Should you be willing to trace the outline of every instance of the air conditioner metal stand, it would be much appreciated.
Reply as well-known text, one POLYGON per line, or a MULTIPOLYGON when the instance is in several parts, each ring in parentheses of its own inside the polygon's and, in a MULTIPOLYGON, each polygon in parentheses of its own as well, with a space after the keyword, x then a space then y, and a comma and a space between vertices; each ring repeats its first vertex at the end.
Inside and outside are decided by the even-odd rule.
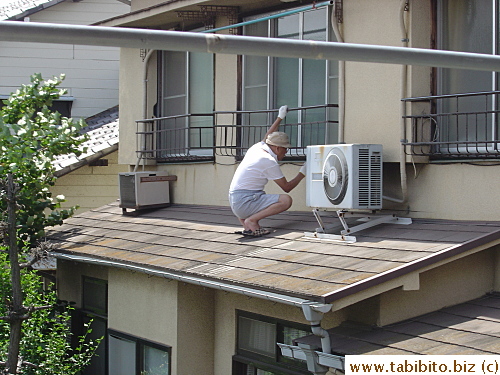
POLYGON ((318 209, 313 209, 313 213, 320 226, 315 233, 306 232, 305 235, 308 238, 324 239, 344 242, 347 243, 352 243, 356 242, 356 237, 350 235, 351 234, 371 227, 386 223, 407 225, 412 223, 412 218, 400 218, 393 214, 391 215, 386 215, 372 214, 356 212, 349 212, 346 210, 340 210, 336 211, 338 217, 344 229, 340 231, 340 235, 327 233, 337 225, 325 225, 318 209), (364 223, 349 227, 346 221, 346 216, 351 217, 356 217, 360 218, 359 221, 364 221, 364 223))

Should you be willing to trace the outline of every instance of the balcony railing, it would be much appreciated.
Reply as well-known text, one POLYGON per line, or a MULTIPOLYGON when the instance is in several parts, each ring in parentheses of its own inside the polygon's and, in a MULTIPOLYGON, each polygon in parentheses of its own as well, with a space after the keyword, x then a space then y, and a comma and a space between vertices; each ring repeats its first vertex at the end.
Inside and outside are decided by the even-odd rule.
POLYGON ((407 154, 423 156, 428 156, 432 159, 473 159, 500 158, 499 121, 499 106, 500 90, 490 92, 484 92, 448 95, 408 98, 402 100, 408 103, 413 103, 417 109, 420 104, 424 104, 424 108, 418 109, 429 113, 408 115, 404 117, 411 120, 411 141, 403 141, 407 154))
MULTIPOLYGON (((136 121, 137 125, 137 154, 144 159, 152 159, 160 162, 205 161, 215 160, 215 156, 228 156, 241 158, 249 147, 263 138, 269 127, 276 118, 278 110, 262 110, 260 111, 219 111, 211 113, 189 114, 148 119, 136 121)), ((285 121, 281 123, 279 130, 285 132, 289 135, 292 146, 289 150, 285 160, 304 159, 306 145, 313 145, 331 143, 336 141, 337 128, 338 121, 331 119, 336 118, 337 103, 325 105, 291 108, 285 121)))

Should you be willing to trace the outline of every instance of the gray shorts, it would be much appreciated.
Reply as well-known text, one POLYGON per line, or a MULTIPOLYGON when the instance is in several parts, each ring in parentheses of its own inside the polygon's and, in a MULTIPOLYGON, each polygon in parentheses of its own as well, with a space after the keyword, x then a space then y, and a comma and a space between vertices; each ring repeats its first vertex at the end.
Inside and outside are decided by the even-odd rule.
POLYGON ((229 193, 229 200, 232 211, 239 219, 245 219, 275 203, 277 203, 279 199, 279 194, 267 194, 263 191, 249 190, 237 190, 229 193))

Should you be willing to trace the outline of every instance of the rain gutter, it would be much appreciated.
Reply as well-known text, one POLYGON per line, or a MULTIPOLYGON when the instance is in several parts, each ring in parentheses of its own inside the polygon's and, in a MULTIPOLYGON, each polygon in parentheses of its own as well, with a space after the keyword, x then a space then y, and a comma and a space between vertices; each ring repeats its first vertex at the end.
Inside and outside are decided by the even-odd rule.
POLYGON ((0 40, 5 41, 87 45, 166 50, 266 56, 353 61, 416 65, 489 71, 500 71, 500 56, 462 52, 375 45, 270 38, 213 34, 111 27, 22 22, 0 21, 0 40))
MULTIPOLYGON (((321 321, 325 313, 331 310, 331 305, 325 304, 318 302, 276 293, 239 286, 233 284, 216 281, 154 269, 147 267, 108 260, 64 253, 57 253, 53 252, 49 255, 57 259, 81 262, 85 263, 118 268, 169 279, 205 287, 262 299, 277 303, 285 304, 301 308, 306 319, 310 322, 312 333, 320 337, 323 353, 331 354, 331 347, 329 335, 327 331, 321 327, 321 321)), ((314 361, 310 358, 310 365, 314 367, 314 361)))
POLYGON ((315 9, 335 4, 334 1, 326 1, 320 3, 314 4, 296 9, 275 14, 255 19, 239 23, 208 30, 201 31, 201 33, 212 33, 228 29, 235 28, 252 24, 260 22, 283 17, 294 14, 313 9, 315 9))
POLYGON ((148 267, 141 266, 103 259, 88 257, 77 255, 62 253, 53 253, 49 255, 57 259, 81 262, 103 266, 115 267, 118 268, 160 277, 205 287, 262 299, 294 306, 301 308, 304 304, 311 305, 320 305, 321 303, 276 293, 263 291, 236 285, 219 281, 214 281, 193 276, 177 274, 171 272, 159 270, 148 267))

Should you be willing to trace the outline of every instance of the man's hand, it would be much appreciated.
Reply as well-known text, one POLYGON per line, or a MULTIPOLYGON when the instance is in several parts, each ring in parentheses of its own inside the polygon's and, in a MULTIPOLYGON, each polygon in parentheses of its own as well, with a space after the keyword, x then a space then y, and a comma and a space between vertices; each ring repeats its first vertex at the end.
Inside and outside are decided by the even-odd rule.
POLYGON ((288 111, 288 106, 286 105, 280 107, 278 117, 282 119, 284 119, 285 118, 288 111))

